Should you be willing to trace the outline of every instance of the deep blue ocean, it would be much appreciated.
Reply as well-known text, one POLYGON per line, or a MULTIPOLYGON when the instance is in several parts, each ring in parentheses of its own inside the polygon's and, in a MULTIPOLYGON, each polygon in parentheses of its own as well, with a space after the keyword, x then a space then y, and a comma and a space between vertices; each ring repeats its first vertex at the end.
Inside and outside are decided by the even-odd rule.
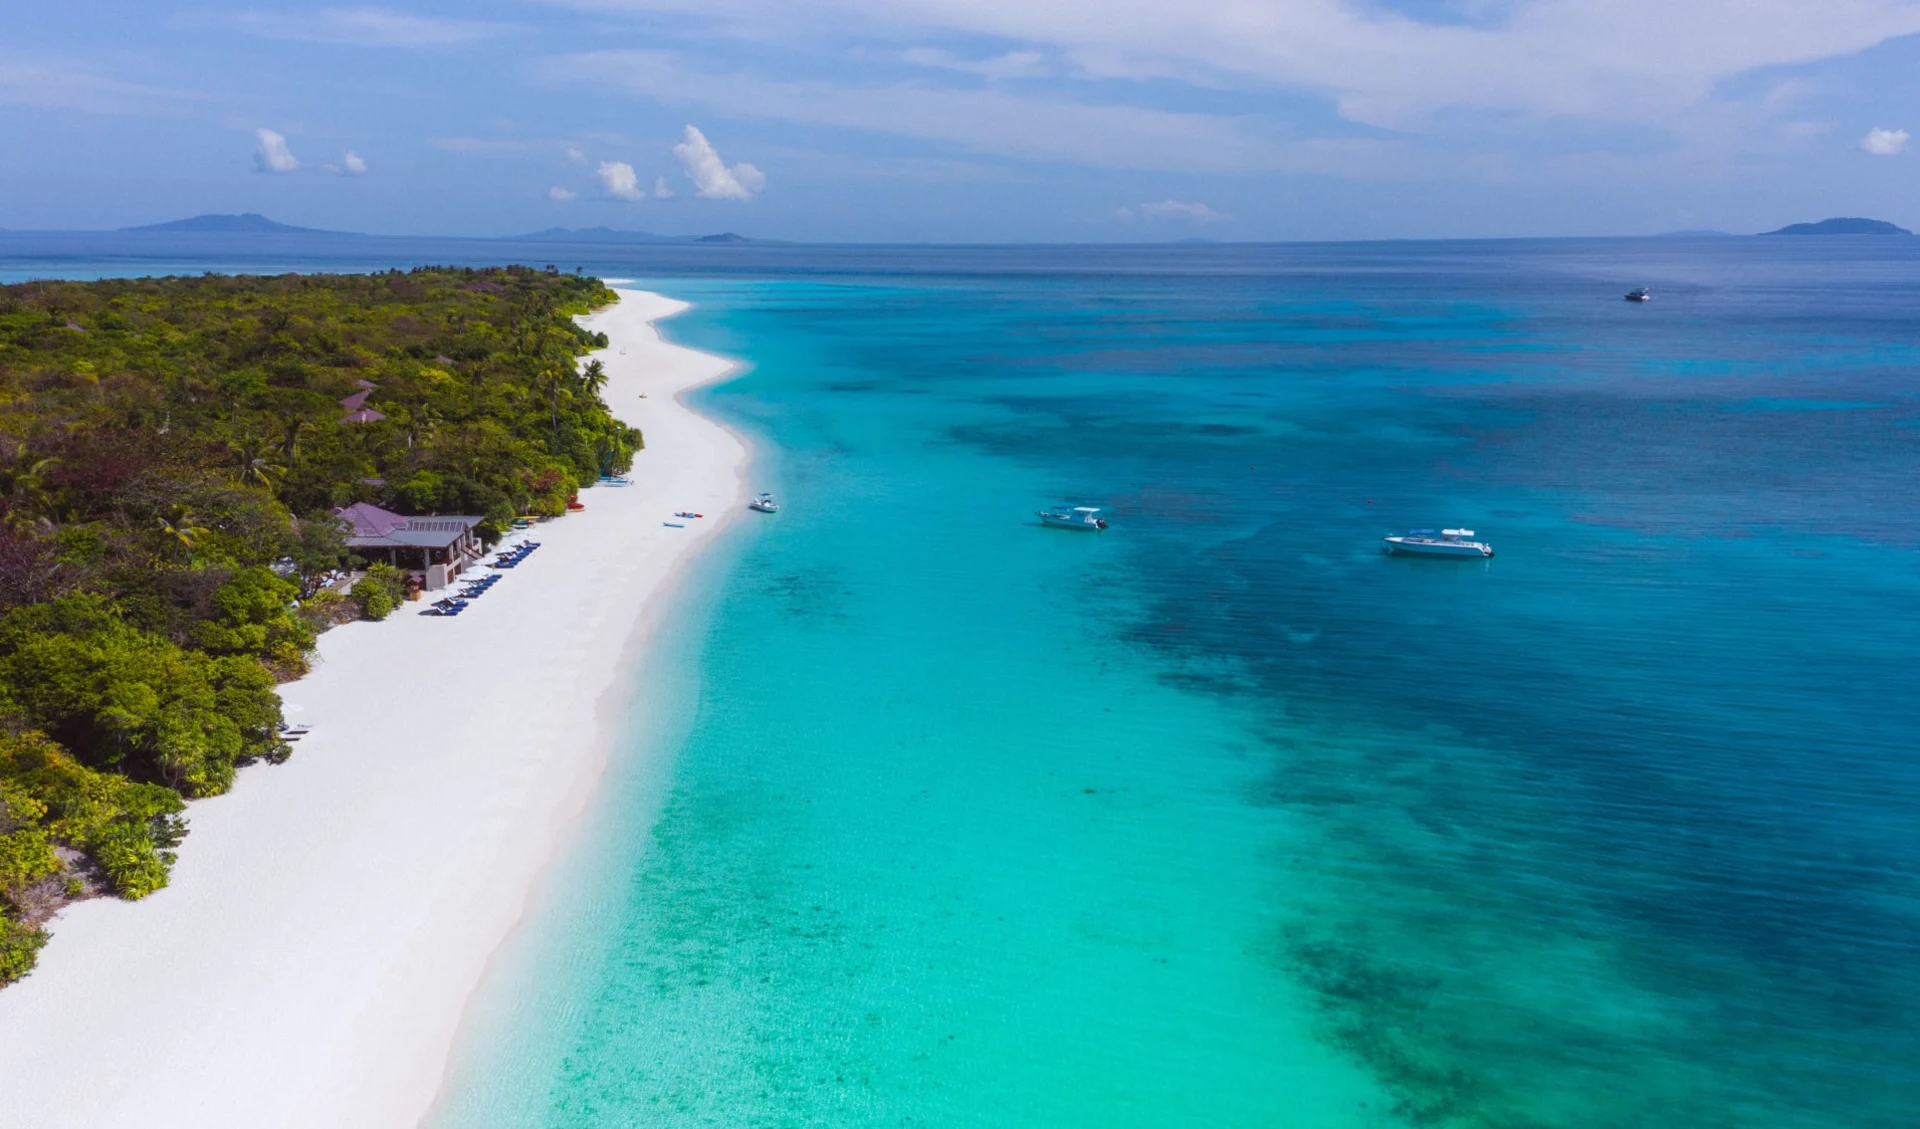
POLYGON ((334 247, 117 245, 0 235, 0 277, 555 260, 694 301, 665 333, 749 366, 698 401, 756 441, 755 484, 784 498, 706 557, 633 687, 632 731, 580 836, 501 961, 464 1036, 434 1128, 663 1126, 1897 1127, 1920 1114, 1920 239, 1758 238, 1095 248, 579 248, 371 240, 334 247), (1386 559, 1381 535, 1441 524, 1473 527, 1499 554, 1488 562, 1386 559), (1106 507, 1112 529, 1090 536, 1038 527, 1032 510, 1060 501, 1106 507))

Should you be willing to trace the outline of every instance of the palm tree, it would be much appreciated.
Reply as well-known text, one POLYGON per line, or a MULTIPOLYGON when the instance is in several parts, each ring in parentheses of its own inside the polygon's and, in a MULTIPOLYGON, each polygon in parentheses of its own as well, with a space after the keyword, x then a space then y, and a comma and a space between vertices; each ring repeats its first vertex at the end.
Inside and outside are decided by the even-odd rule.
POLYGON ((167 515, 158 519, 163 530, 184 549, 190 561, 198 539, 210 530, 199 523, 201 519, 194 515, 183 506, 173 506, 167 515))
POLYGON ((229 451, 237 458, 239 475, 243 484, 258 485, 272 493, 276 491, 279 481, 286 476, 287 467, 269 462, 266 456, 271 447, 267 440, 251 433, 245 433, 237 440, 229 440, 227 444, 229 451))
POLYGON ((581 374, 582 387, 595 398, 599 398, 608 381, 604 363, 598 359, 589 360, 581 374))
POLYGON ((17 461, 15 467, 7 476, 6 496, 9 521, 18 524, 31 524, 34 516, 45 516, 51 508, 52 497, 45 480, 46 471, 59 460, 48 456, 22 468, 17 461))
POLYGON ((559 432, 558 423, 558 405, 563 395, 568 395, 566 387, 570 373, 565 369, 549 365, 541 370, 538 382, 540 389, 545 392, 549 400, 551 425, 556 436, 559 432))
POLYGON ((312 421, 297 415, 289 415, 284 422, 282 436, 277 448, 290 466, 297 461, 300 444, 317 430, 316 426, 312 421))

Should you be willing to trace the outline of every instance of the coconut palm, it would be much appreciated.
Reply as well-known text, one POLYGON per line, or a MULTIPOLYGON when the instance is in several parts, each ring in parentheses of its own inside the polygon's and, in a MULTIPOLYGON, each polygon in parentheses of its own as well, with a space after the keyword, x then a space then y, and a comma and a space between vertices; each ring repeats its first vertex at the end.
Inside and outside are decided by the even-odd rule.
POLYGON ((47 471, 57 462, 57 458, 49 457, 24 465, 18 460, 4 478, 8 520, 16 525, 32 524, 36 518, 47 517, 53 501, 46 479, 47 471))
POLYGON ((598 399, 609 380, 603 362, 598 359, 588 361, 581 374, 581 382, 584 389, 598 399))
POLYGON ((269 461, 267 454, 273 447, 267 440, 251 433, 246 433, 236 440, 227 440, 228 451, 236 458, 240 480, 245 484, 259 486, 271 493, 276 493, 279 482, 287 475, 287 467, 269 461))
POLYGON ((199 538, 208 533, 209 529, 200 523, 201 519, 182 506, 175 506, 170 508, 166 515, 158 519, 163 531, 182 548, 190 560, 199 538))

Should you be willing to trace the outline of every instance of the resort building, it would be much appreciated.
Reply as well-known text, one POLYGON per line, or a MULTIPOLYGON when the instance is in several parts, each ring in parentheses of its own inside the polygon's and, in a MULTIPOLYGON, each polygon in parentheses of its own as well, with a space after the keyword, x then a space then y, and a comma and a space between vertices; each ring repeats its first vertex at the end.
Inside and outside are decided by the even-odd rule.
POLYGON ((333 511, 349 527, 347 545, 354 553, 372 562, 383 562, 412 573, 424 590, 444 589, 454 577, 483 555, 484 549, 475 528, 485 519, 476 516, 444 515, 410 517, 393 513, 367 503, 359 503, 333 511))

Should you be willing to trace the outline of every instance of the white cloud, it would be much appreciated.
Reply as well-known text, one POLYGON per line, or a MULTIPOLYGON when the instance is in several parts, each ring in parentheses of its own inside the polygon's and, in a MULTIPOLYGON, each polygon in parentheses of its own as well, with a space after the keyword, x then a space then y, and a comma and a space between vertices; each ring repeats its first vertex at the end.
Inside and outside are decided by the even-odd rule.
POLYGON ((560 202, 570 201, 577 198, 577 193, 561 186, 553 186, 548 191, 549 199, 560 202))
POLYGON ((71 110, 102 114, 161 116, 179 111, 183 102, 195 99, 196 95, 107 78, 63 61, 0 61, 0 103, 16 103, 44 109, 71 110))
POLYGON ((764 41, 817 41, 824 26, 847 38, 897 42, 904 37, 984 37, 1077 62, 1087 78, 1173 78, 1190 83, 1303 91, 1326 98, 1349 120, 1392 129, 1446 131, 1446 111, 1477 110, 1537 123, 1568 115, 1669 126, 1678 113, 1713 104, 1720 84, 1739 74, 1842 57, 1920 30, 1920 2, 1911 0, 1697 0, 1640 6, 1628 20, 1617 0, 1524 0, 1501 6, 1496 18, 1468 23, 1422 20, 1403 13, 1412 6, 1333 0, 1258 0, 1189 4, 1095 0, 826 0, 802 6, 771 0, 560 0, 581 7, 679 13, 720 25, 720 30, 764 41))
POLYGON ((1909 134, 1906 130, 1875 127, 1870 130, 1858 143, 1858 148, 1867 153, 1878 156, 1889 156, 1898 154, 1904 150, 1910 138, 1909 134))
POLYGON ((654 198, 667 199, 675 197, 675 193, 668 184, 664 176, 657 176, 653 191, 654 198))
POLYGON ((363 175, 368 172, 367 162, 356 151, 348 150, 344 155, 341 165, 341 170, 344 175, 353 176, 363 175))
POLYGON ((1140 204, 1138 210, 1143 216, 1159 219, 1184 219, 1211 222, 1225 220, 1231 217, 1200 202, 1182 202, 1169 199, 1161 202, 1140 204))
POLYGON ((576 147, 570 146, 564 150, 564 157, 570 163, 580 165, 586 164, 586 157, 583 151, 576 147))
POLYGON ((607 195, 623 200, 636 201, 645 199, 646 193, 639 188, 636 172, 632 165, 624 162, 602 162, 596 172, 607 195))
POLYGON ((328 8, 312 14, 243 13, 237 17, 243 28, 263 37, 306 42, 334 43, 364 46, 408 48, 451 46, 496 36, 512 29, 508 25, 476 21, 422 17, 367 7, 351 8, 328 8))
POLYGON ((765 186, 765 176, 754 166, 744 162, 728 167, 715 148, 700 130, 689 123, 685 128, 682 142, 674 146, 674 150, 689 178, 695 183, 698 196, 711 199, 749 200, 765 186))
POLYGON ((263 128, 255 130, 257 146, 254 158, 257 171, 269 173, 286 173, 300 168, 300 162, 291 154, 284 136, 274 130, 263 128))
POLYGON ((976 60, 960 58, 945 51, 929 48, 913 48, 902 53, 900 57, 906 62, 919 66, 971 74, 991 80, 1040 76, 1048 72, 1044 55, 1040 51, 1028 50, 1012 51, 992 58, 976 60))
POLYGON ((547 81, 607 86, 664 101, 698 104, 724 113, 930 139, 978 152, 1042 161, 1190 172, 1265 169, 1286 165, 1281 146, 1251 133, 1240 121, 1202 114, 1016 97, 997 89, 953 90, 909 84, 854 89, 820 82, 776 82, 742 74, 713 74, 685 68, 665 53, 621 50, 548 59, 535 70, 547 81))
POLYGON ((1202 202, 1183 202, 1170 200, 1118 207, 1114 211, 1115 218, 1125 221, 1130 221, 1137 218, 1183 220, 1210 222, 1229 220, 1231 216, 1216 210, 1202 202))

